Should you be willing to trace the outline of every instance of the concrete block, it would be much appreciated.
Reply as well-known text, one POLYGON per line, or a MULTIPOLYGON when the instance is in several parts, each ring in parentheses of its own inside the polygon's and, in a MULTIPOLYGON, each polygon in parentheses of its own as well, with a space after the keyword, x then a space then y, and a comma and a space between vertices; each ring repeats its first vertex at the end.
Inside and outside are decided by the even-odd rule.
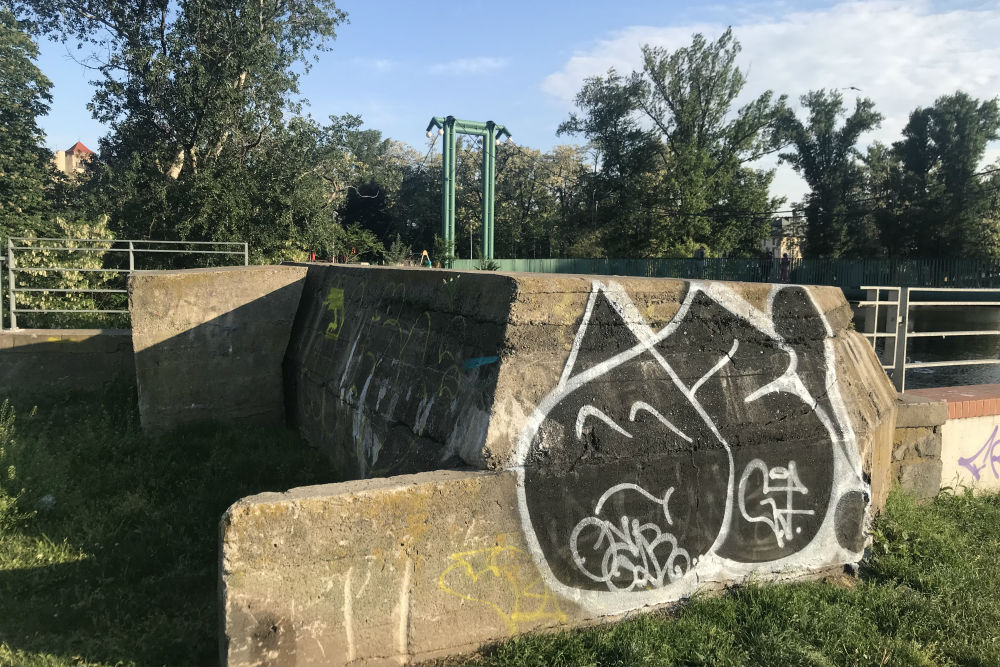
POLYGON ((470 464, 496 473, 428 473, 250 499, 229 511, 223 527, 223 601, 226 619, 224 658, 232 664, 378 663, 427 659, 524 630, 586 621, 675 601, 705 586, 721 586, 751 575, 766 578, 804 575, 858 560, 864 551, 866 518, 883 505, 890 481, 896 394, 865 339, 847 329, 846 304, 839 290, 654 279, 453 272, 312 265, 284 364, 290 415, 304 436, 324 449, 345 476, 362 478, 470 464), (447 582, 460 571, 469 590, 447 582))
POLYGON ((905 428, 897 427, 894 434, 893 447, 893 461, 900 461, 910 458, 927 458, 940 460, 941 450, 941 426, 932 427, 911 427, 905 428))
POLYGON ((129 279, 129 297, 141 422, 145 430, 162 431, 197 421, 233 421, 268 424, 284 422, 284 405, 281 367, 305 276, 305 268, 280 266, 255 266, 169 271, 138 272, 129 279))
POLYGON ((919 500, 929 500, 937 494, 942 485, 942 465, 941 460, 935 461, 924 461, 912 463, 903 463, 898 465, 898 481, 903 488, 911 493, 919 500))
POLYGON ((126 389, 135 385, 135 371, 130 332, 126 330, 6 330, 0 333, 0 392, 4 395, 29 395, 41 392, 64 391, 100 391, 111 385, 126 389))
POLYGON ((900 393, 898 397, 897 405, 898 409, 896 422, 897 428, 922 427, 941 426, 948 418, 948 405, 946 401, 929 398, 909 393, 900 393))
MULTIPOLYGON (((269 493, 243 499, 228 509, 221 522, 222 665, 371 665, 408 664, 475 649, 485 643, 536 629, 576 626, 677 600, 694 592, 753 577, 756 581, 795 578, 841 566, 858 558, 864 519, 863 507, 830 509, 825 529, 781 566, 745 556, 695 559, 678 536, 687 517, 665 517, 666 499, 648 498, 629 484, 608 496, 608 518, 584 517, 576 528, 536 522, 524 500, 521 472, 437 472, 295 489, 285 494, 269 493), (618 521, 618 513, 635 513, 639 501, 660 509, 659 520, 641 527, 618 521), (571 560, 549 554, 548 542, 570 538, 559 547, 571 560), (627 546, 635 538, 639 553, 627 546)), ((568 475, 552 481, 568 496, 577 480, 568 475)), ((759 533, 776 536, 764 522, 759 533)), ((564 514, 563 523, 577 520, 564 514)))

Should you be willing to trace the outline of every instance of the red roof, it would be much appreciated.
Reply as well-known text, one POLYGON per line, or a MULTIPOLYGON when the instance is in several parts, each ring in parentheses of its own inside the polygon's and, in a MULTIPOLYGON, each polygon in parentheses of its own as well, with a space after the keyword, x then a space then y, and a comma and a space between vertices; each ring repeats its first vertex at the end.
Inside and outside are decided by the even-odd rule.
POLYGON ((85 146, 82 142, 78 141, 70 148, 65 152, 69 153, 92 154, 95 153, 85 146))

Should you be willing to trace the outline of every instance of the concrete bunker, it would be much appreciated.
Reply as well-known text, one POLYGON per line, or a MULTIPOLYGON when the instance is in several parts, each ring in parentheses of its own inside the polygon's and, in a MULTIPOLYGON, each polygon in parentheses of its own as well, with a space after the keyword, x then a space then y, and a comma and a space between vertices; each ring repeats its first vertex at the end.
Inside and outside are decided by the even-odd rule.
MULTIPOLYGON (((466 650, 517 632, 576 624, 676 601, 703 587, 716 587, 748 578, 785 579, 826 573, 861 559, 870 515, 882 506, 887 490, 896 405, 895 393, 867 342, 847 327, 852 314, 839 289, 830 288, 613 277, 553 276, 310 265, 278 268, 284 295, 296 284, 302 298, 272 300, 284 305, 272 319, 287 323, 284 358, 248 354, 257 344, 254 319, 207 308, 201 324, 193 313, 171 338, 183 339, 188 368, 209 367, 237 382, 235 405, 283 400, 287 419, 310 442, 326 451, 348 482, 247 497, 229 509, 221 525, 222 659, 227 664, 366 664, 418 660, 466 650), (239 386, 244 366, 257 372, 253 387, 239 386), (212 332, 211 345, 195 345, 204 326, 212 332), (226 359, 228 364, 199 362, 199 355, 226 359)), ((163 382, 142 340, 168 341, 153 331, 165 320, 134 315, 139 390, 163 382)), ((133 310, 144 308, 144 293, 185 273, 138 275, 131 286, 133 310)), ((217 271, 218 293, 230 294, 241 285, 240 270, 217 271)), ((166 416, 168 406, 142 403, 140 408, 166 416)), ((199 405, 196 381, 184 404, 199 405)))

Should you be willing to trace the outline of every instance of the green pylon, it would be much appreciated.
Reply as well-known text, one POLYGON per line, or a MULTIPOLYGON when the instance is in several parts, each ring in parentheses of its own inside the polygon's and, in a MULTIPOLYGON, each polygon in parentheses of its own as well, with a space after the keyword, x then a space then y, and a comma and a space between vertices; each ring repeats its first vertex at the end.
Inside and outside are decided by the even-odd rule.
POLYGON ((433 117, 427 127, 428 137, 433 128, 437 127, 443 138, 442 155, 442 235, 447 248, 455 252, 455 193, 456 171, 456 134, 479 136, 483 138, 482 187, 482 256, 486 259, 494 259, 494 209, 496 169, 495 165, 496 145, 500 138, 511 135, 507 128, 492 121, 484 122, 461 120, 449 116, 445 117, 433 117))

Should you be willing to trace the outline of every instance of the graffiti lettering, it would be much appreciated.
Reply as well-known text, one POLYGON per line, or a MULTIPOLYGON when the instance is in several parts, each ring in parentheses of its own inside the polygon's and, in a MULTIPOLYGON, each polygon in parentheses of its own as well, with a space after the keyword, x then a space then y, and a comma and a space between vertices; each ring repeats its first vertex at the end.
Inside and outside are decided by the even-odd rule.
POLYGON ((605 502, 615 494, 629 490, 634 491, 662 507, 664 518, 668 526, 673 524, 668 507, 668 500, 675 489, 669 488, 661 500, 635 484, 623 483, 609 488, 599 499, 592 516, 581 520, 574 529, 570 538, 570 548, 576 565, 584 575, 596 582, 604 584, 612 591, 625 591, 658 588, 682 576, 691 563, 687 551, 679 547, 673 534, 663 532, 659 526, 652 522, 642 523, 637 519, 626 516, 620 516, 620 529, 612 521, 599 518, 605 502), (600 558, 600 573, 595 573, 580 552, 581 536, 595 551, 604 550, 600 558), (665 546, 669 548, 662 563, 658 550, 665 546))
POLYGON ((670 322, 655 331, 621 285, 595 281, 556 388, 540 402, 517 443, 518 503, 528 547, 548 587, 595 613, 617 613, 690 595, 706 580, 731 579, 758 571, 761 563, 851 562, 862 557, 860 542, 853 539, 869 498, 854 433, 838 388, 831 328, 807 289, 774 285, 763 304, 753 303, 725 284, 691 281, 670 322), (779 446, 788 466, 768 467, 765 454, 779 446), (836 512, 843 503, 862 503, 858 512, 836 512), (776 445, 774 437, 793 430, 795 438, 776 445))
POLYGON ((342 330, 344 322, 344 290, 337 288, 331 288, 323 302, 326 307, 327 311, 332 312, 332 320, 328 323, 324 334, 325 338, 332 340, 337 340, 342 330))
POLYGON ((997 438, 999 426, 995 426, 991 434, 981 448, 974 454, 970 457, 959 457, 958 464, 968 469, 973 476, 978 482, 981 478, 981 472, 989 465, 995 478, 1000 479, 1000 469, 997 468, 1000 463, 1000 439, 997 438), (977 461, 981 461, 981 465, 977 464, 977 461))
POLYGON ((466 600, 487 605, 496 611, 511 634, 517 633, 519 624, 549 621, 565 622, 566 616, 559 606, 558 599, 544 584, 529 555, 521 549, 505 544, 506 536, 501 534, 497 538, 497 545, 488 548, 451 554, 449 565, 438 578, 438 586, 442 591, 466 600))
POLYGON ((754 459, 745 468, 739 483, 739 507, 741 514, 746 521, 765 523, 770 527, 776 538, 779 547, 783 547, 787 541, 794 539, 795 535, 801 532, 801 527, 797 528, 793 527, 793 517, 797 515, 814 515, 814 510, 793 509, 794 494, 808 494, 808 490, 800 481, 794 461, 790 461, 787 467, 777 467, 769 468, 761 459, 754 459), (769 497, 758 500, 759 505, 770 507, 771 516, 753 516, 746 509, 746 499, 748 483, 754 472, 759 472, 762 478, 761 495, 768 496, 772 493, 784 493, 786 497, 777 499, 769 497), (781 500, 785 501, 783 507, 777 507, 781 500), (772 480, 778 481, 779 485, 772 485, 772 480))

